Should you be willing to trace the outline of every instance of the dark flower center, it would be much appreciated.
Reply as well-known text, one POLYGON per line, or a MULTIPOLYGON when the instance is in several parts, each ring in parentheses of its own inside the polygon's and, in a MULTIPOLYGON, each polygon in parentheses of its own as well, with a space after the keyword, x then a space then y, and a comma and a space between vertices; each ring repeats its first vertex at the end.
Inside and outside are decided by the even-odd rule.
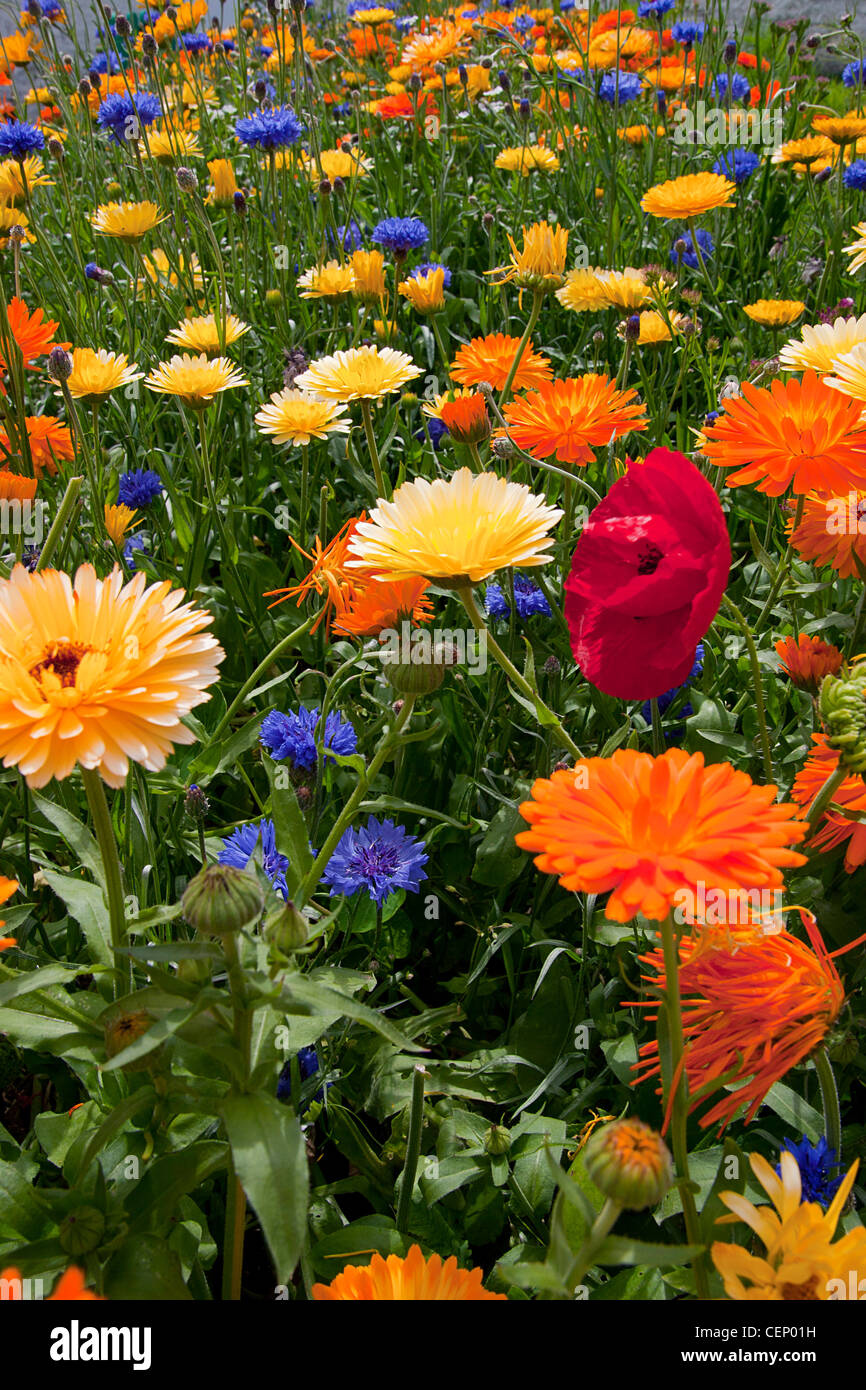
POLYGON ((375 845, 360 850, 353 858, 353 865, 367 880, 372 881, 381 875, 393 875, 398 865, 399 856, 397 847, 392 845, 375 845))
POLYGON ((810 1279, 800 1285, 790 1284, 783 1284, 781 1290, 783 1301, 820 1301, 817 1290, 818 1286, 818 1277, 814 1274, 810 1279))
POLYGON ((638 573, 644 575, 653 574, 664 557, 663 553, 658 547, 653 544, 649 544, 639 553, 638 573))
POLYGON ((67 641, 59 641, 48 644, 40 661, 30 668, 30 674, 37 680, 41 680, 43 671, 52 671, 65 689, 75 685, 77 670, 82 658, 91 648, 86 645, 67 641))

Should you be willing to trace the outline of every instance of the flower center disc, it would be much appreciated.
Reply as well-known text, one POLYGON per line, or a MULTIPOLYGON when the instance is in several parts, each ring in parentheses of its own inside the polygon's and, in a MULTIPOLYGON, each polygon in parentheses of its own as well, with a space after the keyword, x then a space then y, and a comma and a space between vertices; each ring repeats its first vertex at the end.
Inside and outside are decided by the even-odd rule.
POLYGON ((43 672, 51 670, 63 688, 69 688, 75 685, 78 667, 82 659, 91 649, 88 645, 67 641, 58 641, 47 644, 41 659, 29 669, 32 677, 41 682, 43 672))

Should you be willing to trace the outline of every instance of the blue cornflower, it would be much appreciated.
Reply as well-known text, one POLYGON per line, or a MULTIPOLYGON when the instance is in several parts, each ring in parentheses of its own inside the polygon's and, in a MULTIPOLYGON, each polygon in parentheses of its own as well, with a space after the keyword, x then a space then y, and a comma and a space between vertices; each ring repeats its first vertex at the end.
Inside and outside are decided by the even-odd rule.
POLYGON ((0 155, 23 161, 28 155, 44 149, 45 145, 44 135, 38 127, 26 122, 11 121, 0 125, 0 155))
MULTIPOLYGON (((665 712, 676 699, 693 681, 699 677, 703 670, 704 648, 703 643, 699 643, 696 648, 694 661, 690 671, 681 685, 670 689, 658 697, 658 705, 660 714, 665 712)), ((643 702, 641 713, 646 723, 650 725, 652 718, 651 701, 643 702)), ((681 711, 683 719, 693 713, 691 705, 685 705, 681 711)), ((668 741, 676 735, 677 727, 666 733, 668 741)))
POLYGON ((276 890, 287 900, 288 892, 285 875, 289 860, 277 851, 275 843, 275 831, 273 821, 267 817, 258 824, 249 823, 239 827, 228 837, 223 838, 224 847, 217 856, 218 862, 241 869, 247 868, 260 846, 260 860, 264 873, 276 890))
POLYGON ((404 35, 412 29, 417 21, 415 16, 400 16, 394 21, 395 27, 400 34, 404 35))
POLYGON ((212 40, 205 34, 201 33, 182 34, 182 41, 185 51, 195 53, 211 50, 213 46, 212 40))
MULTIPOLYGON (((542 591, 533 581, 523 574, 515 574, 514 579, 514 595, 515 607, 518 615, 523 621, 536 614, 548 617, 552 614, 549 604, 542 591)), ((486 586, 485 605, 488 616, 507 619, 510 615, 510 607, 505 592, 500 584, 492 582, 486 586)))
POLYGON ((121 475, 118 488, 118 502, 136 510, 144 509, 158 496, 163 492, 163 486, 159 474, 153 470, 143 469, 133 469, 121 475))
POLYGON ((853 189, 859 191, 866 189, 866 160, 854 160, 843 173, 843 182, 845 186, 853 189))
POLYGON ((760 158, 753 150, 736 147, 722 154, 714 163, 713 172, 732 180, 738 185, 750 178, 760 164, 760 158))
MULTIPOLYGON (((822 1137, 817 1145, 813 1145, 805 1136, 798 1145, 789 1138, 783 1140, 781 1152, 790 1152, 795 1157, 800 1171, 802 1187, 802 1200, 809 1202, 816 1202, 826 1209, 830 1204, 843 1179, 842 1173, 835 1175, 832 1170, 841 1168, 835 1149, 830 1149, 826 1138, 822 1137)), ((775 1171, 781 1176, 780 1164, 775 1171)))
POLYGON ((599 98, 613 105, 622 105, 639 97, 644 89, 643 81, 638 74, 618 71, 614 72, 605 72, 601 80, 598 91, 599 98))
POLYGON ((422 867, 429 860, 422 843, 391 820, 380 821, 372 815, 365 826, 358 829, 348 828, 341 838, 323 874, 323 880, 331 887, 331 895, 340 894, 350 896, 365 888, 371 900, 381 906, 391 894, 401 889, 418 892, 421 880, 428 878, 422 867))
MULTIPOLYGON (((309 709, 302 707, 297 713, 284 714, 275 710, 270 711, 263 721, 260 740, 275 761, 289 761, 296 767, 311 771, 317 764, 317 740, 321 721, 319 708, 309 709)), ((357 736, 352 724, 337 711, 330 711, 325 720, 324 747, 339 756, 350 756, 357 749, 357 736)), ((326 753, 323 761, 332 763, 336 760, 326 753)))
POLYGON ((389 217, 378 223, 372 233, 371 240, 396 255, 404 255, 410 250, 417 250, 429 240, 429 231, 424 222, 417 218, 405 218, 389 217))
POLYGON ((720 417, 721 411, 711 410, 704 416, 704 425, 707 426, 711 425, 720 417))
MULTIPOLYGON (((318 1053, 314 1046, 308 1046, 298 1050, 297 1057, 300 1078, 302 1082, 319 1072, 320 1068, 318 1053)), ((291 1062, 287 1061, 281 1071, 277 1084, 277 1099, 281 1101, 290 1101, 292 1097, 291 1078, 291 1062)), ((316 1093, 314 1100, 319 1101, 324 1098, 324 1087, 316 1093)))
MULTIPOLYGON (((731 79, 731 92, 732 100, 739 101, 750 95, 751 87, 748 79, 742 74, 734 73, 731 79)), ((728 89, 728 75, 723 73, 716 76, 713 84, 717 98, 721 101, 725 99, 728 89)))
POLYGON ((689 46, 703 41, 705 29, 703 24, 690 22, 678 22, 672 26, 671 33, 674 41, 684 46, 689 46))
POLYGON ((643 0, 639 5, 638 15, 640 19, 649 17, 658 18, 665 14, 673 8, 675 0, 643 0))
MULTIPOLYGON (((676 265, 678 258, 676 249, 676 242, 681 239, 686 242, 686 249, 682 256, 682 263, 693 269, 699 269, 699 263, 695 249, 695 242, 691 231, 684 231, 675 237, 671 247, 670 256, 671 261, 676 265)), ((697 229, 695 234, 697 239, 697 243, 705 262, 714 256, 714 243, 711 234, 702 229, 697 229)))
POLYGON ((408 276, 409 279, 413 278, 420 279, 424 277, 428 272, 439 269, 444 271, 443 283, 446 289, 450 287, 452 278, 451 271, 439 262, 424 262, 413 269, 408 276))
POLYGON ((42 7, 42 12, 44 17, 50 20, 58 19, 62 13, 62 8, 57 0, 46 0, 42 7))
POLYGON ((855 61, 848 64, 844 67, 841 75, 842 81, 847 87, 855 87, 864 85, 864 65, 860 62, 855 61))
POLYGON ((135 92, 132 97, 125 93, 111 93, 100 105, 97 115, 97 124, 108 132, 110 141, 120 144, 129 139, 139 139, 141 126, 149 126, 162 115, 158 97, 148 92, 135 92))
POLYGON ((135 558, 136 552, 142 551, 147 554, 145 538, 140 535, 133 535, 128 538, 125 543, 123 549, 123 558, 127 565, 133 569, 137 567, 137 562, 135 558))
POLYGON ((575 7, 576 0, 560 0, 560 12, 567 13, 575 7))
POLYGON ((518 16, 513 23, 514 29, 521 33, 526 33, 535 26, 535 21, 532 16, 527 14, 527 15, 518 16))
MULTIPOLYGON (((358 222, 352 219, 347 223, 341 224, 336 228, 336 235, 344 251, 354 251, 360 249, 363 244, 363 235, 358 222)), ((333 233, 329 226, 328 231, 329 239, 333 240, 333 233)))
POLYGON ((283 106, 264 111, 260 111, 249 117, 240 119, 235 123, 235 133, 241 143, 266 149, 271 149, 288 146, 295 144, 303 133, 304 127, 290 107, 283 106))
POLYGON ((437 453, 443 446, 443 442, 449 431, 443 422, 437 418, 431 417, 425 417, 424 427, 415 431, 413 437, 424 443, 428 437, 433 448, 437 453))
POLYGON ((113 53, 97 52, 92 58, 90 62, 88 71, 97 73, 101 75, 112 74, 118 72, 118 65, 113 53))

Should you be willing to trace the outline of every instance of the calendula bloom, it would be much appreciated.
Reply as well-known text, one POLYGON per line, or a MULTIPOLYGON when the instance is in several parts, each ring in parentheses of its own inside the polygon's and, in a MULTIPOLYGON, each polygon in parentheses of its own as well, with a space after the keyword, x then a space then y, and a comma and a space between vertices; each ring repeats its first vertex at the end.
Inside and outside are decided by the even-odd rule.
POLYGON ((518 147, 509 147, 504 149, 496 156, 495 167, 509 172, 516 172, 526 177, 535 172, 557 172, 560 167, 560 161, 555 153, 544 146, 535 144, 518 147))
MULTIPOLYGON (((0 874, 0 904, 5 903, 17 890, 19 886, 17 880, 10 880, 0 874)), ((0 936, 0 951, 9 949, 16 945, 16 938, 0 936)), ((11 1271, 4 1271, 0 1278, 9 1277, 11 1271)), ((5 921, 0 921, 0 929, 5 925, 5 921)))
POLYGON ((333 631, 363 638, 377 636, 384 631, 400 631, 402 622, 408 620, 415 627, 428 623, 434 615, 430 601, 426 596, 427 582, 421 577, 412 577, 398 580, 366 581, 355 590, 338 618, 334 618, 333 631))
POLYGON ((408 355, 389 347, 366 346, 337 352, 333 355, 317 359, 295 381, 296 387, 314 392, 332 400, 344 403, 354 400, 374 400, 396 391, 408 381, 422 374, 408 355))
POLYGON ((352 255, 350 263, 355 279, 353 294, 367 304, 377 303, 386 296, 386 285, 384 271, 384 258, 382 252, 357 250, 352 255))
POLYGON ((456 393, 453 399, 445 399, 439 409, 438 417, 446 427, 452 437, 459 443, 478 445, 490 436, 490 425, 484 396, 479 393, 456 393))
POLYGON ((642 210, 659 218, 680 220, 699 216, 716 208, 733 206, 732 196, 736 188, 735 183, 719 174, 706 172, 681 176, 656 185, 648 190, 641 201, 642 210))
MULTIPOLYGON (((25 421, 27 435, 34 472, 37 479, 45 472, 52 476, 57 473, 58 462, 71 460, 74 456, 74 447, 68 427, 55 416, 29 416, 25 421)), ((0 428, 0 447, 9 452, 15 452, 6 431, 0 428)))
POLYGON ((866 398, 866 342, 861 342, 849 351, 841 354, 835 358, 833 365, 833 374, 823 378, 825 385, 858 402, 862 409, 866 398))
POLYGON ((7 371, 6 342, 10 334, 17 345, 25 368, 33 368, 36 358, 46 355, 57 345, 69 349, 70 343, 54 343, 53 336, 59 326, 56 321, 45 319, 44 311, 39 307, 30 314, 24 301, 14 296, 7 305, 7 320, 8 328, 0 333, 0 367, 7 371))
POLYGON ((806 306, 801 300, 762 300, 743 306, 743 311, 752 321, 765 328, 776 329, 789 326, 804 312, 806 306))
POLYGON ((154 392, 178 396, 189 408, 204 409, 212 404, 216 395, 231 388, 250 385, 230 359, 223 356, 211 358, 204 354, 196 356, 184 354, 173 356, 168 363, 160 363, 159 367, 146 378, 145 384, 154 392))
POLYGON ((788 519, 787 528, 790 543, 802 558, 817 566, 830 565, 841 578, 860 578, 860 570, 857 561, 866 566, 866 491, 860 490, 837 496, 809 494, 805 498, 800 524, 795 529, 795 518, 788 519))
POLYGON ((201 151, 196 133, 178 128, 170 128, 163 130, 149 132, 146 143, 143 139, 140 143, 141 154, 145 155, 149 152, 151 157, 161 164, 175 164, 182 160, 200 157, 201 151))
POLYGON ((126 354, 110 352, 105 349, 76 348, 72 353, 72 372, 65 383, 73 399, 82 399, 90 403, 101 401, 113 391, 141 379, 144 374, 136 370, 138 363, 129 363, 126 354))
POLYGON ((235 193, 239 189, 231 161, 227 159, 216 159, 208 162, 207 166, 212 182, 206 202, 218 207, 228 207, 232 205, 235 193))
POLYGON ((401 54, 401 62, 413 71, 420 71, 426 68, 431 68, 436 62, 447 63, 449 59, 455 57, 470 42, 471 25, 458 24, 444 24, 435 31, 415 36, 408 41, 401 54))
POLYGON ((540 221, 522 229, 523 233, 523 246, 519 251, 511 234, 508 239, 511 250, 511 259, 508 266, 500 267, 493 273, 500 276, 496 283, 515 282, 519 287, 550 291, 558 288, 563 284, 569 231, 561 226, 552 226, 546 221, 540 221))
POLYGON ((522 568, 548 563, 552 537, 548 534, 563 515, 560 509, 551 507, 522 484, 512 483, 491 473, 476 474, 463 467, 448 479, 417 479, 399 486, 391 502, 380 500, 368 521, 360 522, 349 544, 348 569, 365 568, 377 578, 425 577, 455 587, 481 581, 499 569, 511 566, 522 568))
MULTIPOLYGON (((72 1265, 61 1277, 52 1292, 44 1301, 105 1301, 101 1296, 86 1288, 84 1271, 72 1265)), ((21 1273, 13 1266, 0 1271, 0 1285, 4 1290, 20 1288, 21 1282, 21 1273)), ((23 1293, 11 1292, 2 1296, 14 1300, 18 1297, 24 1297, 23 1293)))
POLYGON ((775 164, 791 164, 807 167, 818 161, 823 163, 834 158, 836 153, 832 142, 824 135, 804 137, 785 142, 774 150, 770 161, 775 164))
POLYGON ((327 601, 310 632, 315 632, 327 616, 328 632, 334 615, 341 616, 359 587, 359 582, 370 578, 369 573, 362 574, 348 567, 351 556, 349 546, 359 524, 364 521, 366 514, 362 512, 359 518, 350 518, 325 548, 321 545, 320 537, 316 537, 312 555, 303 550, 292 537, 292 545, 312 564, 309 572, 298 584, 285 589, 265 592, 265 597, 274 597, 273 607, 291 597, 297 597, 298 608, 313 593, 327 601))
POLYGON ((503 1300, 507 1296, 487 1291, 482 1285, 483 1272, 479 1266, 471 1270, 458 1269, 456 1257, 451 1256, 444 1263, 437 1254, 425 1260, 418 1244, 411 1247, 407 1258, 389 1255, 386 1261, 377 1252, 367 1266, 346 1265, 331 1283, 313 1285, 313 1298, 317 1301, 464 1301, 503 1300))
POLYGON ((373 166, 371 160, 363 155, 359 149, 351 146, 347 149, 341 148, 321 151, 318 160, 312 155, 304 155, 304 167, 311 180, 318 181, 322 176, 333 182, 337 177, 347 181, 367 174, 373 166))
POLYGON ((846 1206, 860 1163, 856 1159, 841 1182, 825 1213, 821 1203, 802 1200, 802 1177, 795 1155, 785 1150, 780 1156, 780 1174, 759 1154, 749 1155, 752 1171, 771 1199, 772 1206, 757 1206, 740 1193, 723 1191, 718 1195, 731 1214, 718 1219, 718 1223, 745 1222, 766 1247, 762 1257, 735 1243, 715 1241, 711 1248, 711 1256, 730 1299, 740 1301, 828 1301, 858 1297, 861 1279, 866 1275, 866 1229, 859 1224, 835 1242, 833 1238, 846 1206))
POLYGON ((13 205, 0 202, 0 249, 7 249, 10 239, 9 234, 14 232, 13 241, 17 239, 19 245, 34 244, 36 239, 29 227, 29 220, 26 211, 17 208, 13 205))
POLYGON ((783 346, 779 355, 780 365, 794 371, 814 370, 823 376, 833 370, 836 359, 861 344, 866 344, 866 314, 859 317, 837 317, 832 324, 803 325, 799 339, 792 339, 783 346))
POLYGON ((167 218, 167 214, 161 214, 159 208, 152 202, 146 200, 139 202, 116 202, 99 205, 89 222, 95 231, 101 234, 116 237, 126 242, 132 243, 139 240, 167 218))
POLYGON ((583 1165, 588 1176, 603 1195, 629 1210, 640 1210, 658 1205, 674 1181, 674 1169, 672 1157, 661 1136, 640 1120, 624 1118, 614 1120, 590 1135, 583 1149, 583 1165))
POLYGON ((568 309, 574 312, 593 311, 608 307, 609 301, 600 279, 604 272, 603 268, 589 269, 580 268, 573 270, 567 274, 564 284, 556 292, 556 298, 568 309))
POLYGON ((325 439, 332 434, 349 432, 350 420, 345 418, 347 409, 344 404, 322 399, 309 392, 290 387, 271 395, 269 404, 261 408, 254 418, 260 433, 272 436, 276 444, 307 445, 314 439, 325 439))
POLYGON ((842 248, 845 253, 851 256, 848 268, 848 273, 853 274, 866 263, 866 221, 854 225, 853 231, 857 234, 858 239, 851 244, 842 248))
POLYGON ((8 467, 0 466, 0 501, 31 501, 35 498, 37 487, 37 479, 23 477, 11 471, 8 467))
POLYGON ((49 179, 43 170, 43 162, 39 155, 28 155, 20 165, 17 159, 4 159, 0 165, 0 200, 14 204, 24 200, 28 191, 39 186, 53 186, 53 180, 49 179))
POLYGON ((560 462, 582 465, 592 461, 596 449, 627 433, 646 429, 648 423, 635 389, 617 390, 615 382, 606 376, 589 373, 580 377, 547 382, 538 389, 505 405, 503 411, 511 437, 518 446, 539 459, 554 456, 560 462))
POLYGON ((661 921, 700 880, 710 889, 774 889, 782 886, 782 869, 805 863, 805 857, 788 847, 802 839, 806 827, 793 818, 794 805, 775 802, 776 786, 757 786, 749 776, 724 761, 705 768, 703 755, 672 748, 658 758, 631 750, 619 750, 610 758, 582 758, 574 767, 534 781, 531 798, 518 808, 532 828, 515 836, 517 845, 536 854, 535 865, 543 872, 557 875, 562 886, 571 891, 611 894, 604 910, 608 920, 626 922, 638 915, 661 921))
POLYGON ((422 314, 438 313, 444 306, 444 269, 440 266, 427 271, 423 276, 412 276, 398 285, 399 293, 405 297, 416 311, 422 314))
POLYGON ((297 279, 298 288, 302 291, 300 297, 306 299, 315 299, 320 298, 335 301, 353 292, 355 284, 354 272, 350 264, 342 264, 334 258, 325 265, 308 269, 297 279))
POLYGON ((596 275, 603 293, 605 305, 629 311, 639 309, 650 298, 651 288, 638 270, 628 267, 624 272, 610 271, 601 271, 596 275))
POLYGON ((193 254, 186 260, 183 255, 177 256, 176 265, 170 263, 166 254, 161 248, 156 248, 151 254, 142 256, 141 262, 148 281, 136 278, 136 293, 138 298, 145 298, 151 289, 159 291, 178 289, 182 283, 185 289, 190 282, 194 291, 199 291, 203 289, 204 282, 197 256, 193 254))
POLYGON ((853 112, 843 115, 816 114, 812 119, 812 125, 819 136, 823 136, 836 145, 846 145, 866 136, 866 116, 853 112))
MULTIPOLYGON (((846 818, 844 811, 866 815, 866 781, 858 774, 849 774, 834 791, 832 800, 842 811, 826 810, 817 829, 810 839, 809 846, 815 850, 830 851, 847 842, 844 865, 847 872, 852 873, 866 861, 866 822, 846 818)), ((812 748, 804 765, 797 773, 791 792, 792 799, 806 811, 831 775, 835 775, 839 765, 839 752, 829 746, 825 733, 812 734, 812 748)))
POLYGON ((224 323, 224 344, 220 345, 219 322, 214 314, 210 314, 183 319, 179 326, 171 331, 166 337, 167 342, 189 350, 194 353, 212 356, 220 354, 224 349, 237 341, 248 332, 250 326, 232 314, 227 314, 224 323))
MULTIPOLYGON (((497 333, 474 339, 459 349, 450 367, 450 375, 454 381, 465 387, 477 386, 480 382, 487 382, 496 390, 503 389, 521 339, 497 333)), ((522 353, 512 387, 514 391, 528 390, 540 386, 552 378, 553 372, 549 359, 534 350, 531 343, 527 343, 522 353)))
POLYGON ((822 679, 828 674, 837 675, 842 666, 844 658, 838 648, 815 636, 801 634, 797 637, 789 636, 781 639, 774 644, 775 650, 780 659, 781 666, 795 686, 815 694, 822 679))
POLYGON ((104 504, 104 518, 106 530, 110 538, 119 549, 122 545, 126 534, 136 514, 135 510, 123 504, 114 505, 104 504))
MULTIPOLYGON (((638 313, 639 327, 638 335, 634 340, 638 346, 655 346, 671 341, 674 334, 681 333, 686 321, 681 314, 671 314, 669 322, 659 311, 647 310, 638 313)), ((628 320, 621 322, 617 330, 619 336, 624 338, 628 320)))
POLYGON ((195 737, 180 720, 205 700, 224 653, 210 633, 211 615, 183 601, 184 594, 165 581, 147 587, 143 573, 125 583, 119 567, 101 581, 90 564, 79 567, 74 579, 51 569, 34 575, 17 565, 9 580, 0 581, 0 754, 6 767, 17 767, 33 789, 70 775, 76 764, 98 771, 107 784, 119 788, 125 784, 130 758, 152 772, 162 770, 174 744, 193 744, 195 737))
POLYGON ((862 404, 833 390, 813 372, 806 372, 801 380, 773 381, 768 390, 742 382, 742 395, 725 397, 719 417, 705 429, 704 454, 722 467, 739 469, 726 479, 728 487, 755 484, 759 492, 778 497, 790 486, 796 495, 816 490, 839 491, 866 486, 866 423, 862 419, 862 404))

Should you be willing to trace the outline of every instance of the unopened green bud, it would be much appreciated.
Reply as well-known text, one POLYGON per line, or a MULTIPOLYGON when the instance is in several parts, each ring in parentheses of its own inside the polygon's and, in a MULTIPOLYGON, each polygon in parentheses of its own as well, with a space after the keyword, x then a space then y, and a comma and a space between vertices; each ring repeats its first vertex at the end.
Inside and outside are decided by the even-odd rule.
POLYGON ((866 664, 860 662, 845 677, 826 676, 821 685, 819 700, 819 711, 826 733, 828 745, 839 753, 840 766, 855 774, 866 774, 866 664))
POLYGON ((602 1193, 623 1207, 634 1210, 657 1206, 672 1184, 674 1175, 671 1155, 661 1136, 642 1121, 623 1119, 600 1127, 588 1140, 583 1152, 585 1170, 590 1179, 602 1193))
POLYGON ((62 1223, 59 1229, 59 1237, 60 1245, 67 1254, 78 1256, 92 1252, 99 1244, 105 1231, 105 1221, 101 1212, 94 1207, 83 1206, 70 1213, 62 1223))
POLYGON ((509 1130, 503 1126, 495 1124, 489 1127, 483 1138, 483 1145, 486 1152, 492 1156, 500 1156, 506 1154, 511 1146, 511 1135, 509 1130))
POLYGON ((285 955, 301 950, 307 943, 309 932, 309 925, 302 912, 291 901, 274 908, 266 918, 264 928, 265 939, 278 951, 285 955))
POLYGON ((212 864, 200 871, 187 886, 182 899, 183 917, 200 933, 206 935, 213 934, 219 936, 241 930, 260 916, 264 905, 263 891, 257 881, 251 874, 230 865, 212 864))

